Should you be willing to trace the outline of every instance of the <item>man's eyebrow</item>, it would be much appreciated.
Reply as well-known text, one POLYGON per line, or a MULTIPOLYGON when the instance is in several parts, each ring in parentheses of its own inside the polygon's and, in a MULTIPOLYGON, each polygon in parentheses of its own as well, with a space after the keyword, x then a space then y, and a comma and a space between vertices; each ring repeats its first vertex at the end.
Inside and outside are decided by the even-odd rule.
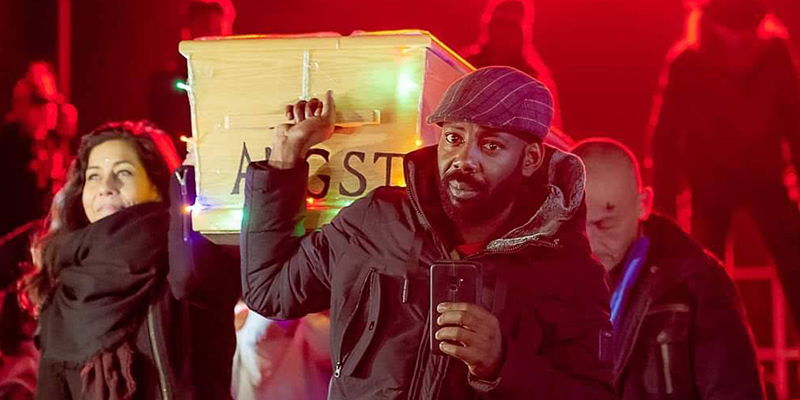
POLYGON ((482 129, 481 131, 481 135, 484 136, 489 136, 496 137, 501 136, 503 132, 498 130, 492 129, 482 129))
POLYGON ((465 129, 463 126, 459 125, 452 124, 444 127, 446 129, 462 131, 466 130, 465 129))
POLYGON ((488 128, 484 128, 480 130, 480 137, 489 137, 498 139, 505 140, 509 138, 509 136, 516 137, 520 137, 519 133, 507 131, 500 129, 488 128))

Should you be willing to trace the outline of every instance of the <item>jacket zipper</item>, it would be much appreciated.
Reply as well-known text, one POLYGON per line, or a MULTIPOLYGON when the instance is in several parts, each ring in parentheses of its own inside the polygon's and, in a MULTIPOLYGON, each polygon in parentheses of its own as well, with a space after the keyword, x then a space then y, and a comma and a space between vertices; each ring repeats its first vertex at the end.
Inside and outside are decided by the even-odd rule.
POLYGON ((433 230, 431 224, 427 220, 419 207, 416 202, 412 200, 411 203, 420 221, 431 231, 431 235, 433 239, 434 243, 438 250, 442 253, 442 257, 446 257, 447 253, 444 245, 438 238, 436 234, 433 230))
MULTIPOLYGON (((646 297, 642 306, 634 316, 638 319, 630 336, 625 337, 626 341, 622 342, 622 343, 628 350, 620 354, 615 363, 614 368, 615 374, 622 374, 629 359, 633 352, 633 348, 629 343, 635 343, 638 338, 639 333, 644 323, 646 316, 652 312, 650 307, 654 299, 648 296, 646 297)), ((650 270, 651 274, 656 273, 659 269, 657 265, 653 265, 650 270)), ((654 310, 660 311, 657 306, 654 310)))
MULTIPOLYGON (((448 254, 444 245, 438 238, 432 227, 425 217, 415 200, 417 195, 411 190, 412 185, 408 185, 412 195, 412 199, 411 203, 420 221, 430 229, 432 238, 435 246, 441 254, 441 258, 447 258, 448 254)), ((430 351, 427 339, 431 333, 429 330, 430 324, 428 321, 423 329, 423 333, 420 339, 422 352, 417 354, 417 358, 427 360, 425 364, 429 363, 430 351)), ((418 394, 422 389, 419 380, 422 379, 420 371, 415 364, 415 369, 409 387, 409 399, 416 399, 418 394)), ((406 181, 410 182, 407 172, 406 181)), ((422 370, 426 367, 422 364, 422 370)), ((438 393, 434 396, 438 398, 438 393)), ((404 284, 407 285, 407 280, 404 284)), ((428 318, 431 318, 430 313, 428 318)))
POLYGON ((661 346, 662 359, 663 363, 664 373, 666 392, 669 395, 673 394, 673 386, 670 368, 669 345, 666 343, 662 343, 661 346))
POLYGON ((413 182, 413 178, 409 172, 409 168, 404 168, 404 176, 407 183, 407 188, 410 195, 410 202, 418 218, 423 225, 431 231, 432 237, 435 245, 442 254, 442 257, 447 257, 447 252, 443 243, 439 240, 430 223, 427 219, 419 206, 413 182))
POLYGON ((148 331, 152 349, 155 364, 158 372, 161 392, 163 400, 168 400, 170 399, 166 376, 163 365, 155 333, 155 321, 153 309, 154 306, 150 306, 147 316, 148 331))
POLYGON ((184 206, 191 206, 188 203, 188 192, 186 179, 186 175, 188 172, 186 167, 182 170, 176 170, 175 175, 179 184, 181 193, 181 202, 182 202, 180 211, 182 224, 182 239, 184 243, 189 242, 190 220, 191 216, 184 212, 184 206))
POLYGON ((189 171, 183 170, 184 171, 176 170, 175 173, 178 182, 181 189, 181 194, 182 198, 185 202, 188 192, 187 193, 186 181, 186 176, 185 174, 189 171))
MULTIPOLYGON (((624 344, 628 343, 629 341, 633 343, 637 340, 639 333, 643 325, 645 317, 652 301, 648 298, 639 314, 639 318, 634 327, 632 332, 625 342, 621 342, 624 344)), ((620 355, 615 362, 614 369, 615 374, 621 374, 623 371, 633 351, 631 346, 627 346, 629 349, 621 354, 620 355), (617 371, 618 367, 620 371, 617 371)))
MULTIPOLYGON (((359 297, 357 300, 352 316, 350 320, 347 324, 342 332, 342 339, 344 342, 344 337, 354 318, 356 317, 361 305, 361 296, 364 290, 368 284, 374 271, 372 269, 368 272, 364 281, 358 295, 359 297)), ((340 348, 333 374, 335 378, 339 378, 344 364, 350 354, 350 351, 346 354, 342 355, 343 348, 340 348)))
POLYGON ((673 394, 673 390, 674 391, 671 373, 671 362, 669 352, 669 346, 666 335, 663 332, 656 338, 660 345, 665 386, 666 394, 669 395, 673 394))
POLYGON ((417 372, 421 367, 425 356, 427 352, 428 344, 428 338, 430 334, 429 330, 430 328, 430 320, 431 316, 429 312, 423 327, 423 332, 420 339, 419 349, 417 352, 417 356, 414 367, 414 374, 409 385, 408 399, 413 399, 417 398, 416 392, 418 391, 419 379, 417 372))
POLYGON ((343 363, 346 358, 345 356, 345 358, 338 361, 337 361, 334 372, 334 376, 335 378, 339 378, 341 376, 341 372, 343 363))

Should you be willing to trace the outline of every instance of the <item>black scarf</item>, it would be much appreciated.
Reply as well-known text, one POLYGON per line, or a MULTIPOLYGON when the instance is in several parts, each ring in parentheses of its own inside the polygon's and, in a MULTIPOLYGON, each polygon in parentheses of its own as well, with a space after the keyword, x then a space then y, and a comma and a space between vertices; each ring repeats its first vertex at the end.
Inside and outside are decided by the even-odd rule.
POLYGON ((99 353, 114 350, 135 333, 146 316, 149 305, 155 300, 158 289, 165 280, 167 269, 167 233, 170 215, 164 203, 146 203, 127 208, 58 239, 55 261, 61 268, 58 286, 52 298, 42 311, 40 323, 40 338, 43 358, 83 364, 99 353))

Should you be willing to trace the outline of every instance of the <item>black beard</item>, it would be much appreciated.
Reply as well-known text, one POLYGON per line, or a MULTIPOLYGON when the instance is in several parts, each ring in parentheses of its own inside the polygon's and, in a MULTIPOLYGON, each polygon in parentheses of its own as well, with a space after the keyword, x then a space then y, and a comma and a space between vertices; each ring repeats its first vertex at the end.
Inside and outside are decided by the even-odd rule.
POLYGON ((521 171, 518 167, 514 174, 498 184, 494 190, 489 190, 486 184, 476 181, 471 174, 460 172, 455 172, 438 180, 438 191, 441 204, 448 218, 458 226, 476 226, 496 217, 508 207, 516 199, 524 180, 521 171), (464 182, 478 191, 478 195, 468 200, 456 200, 451 197, 448 187, 449 183, 455 179, 464 182))

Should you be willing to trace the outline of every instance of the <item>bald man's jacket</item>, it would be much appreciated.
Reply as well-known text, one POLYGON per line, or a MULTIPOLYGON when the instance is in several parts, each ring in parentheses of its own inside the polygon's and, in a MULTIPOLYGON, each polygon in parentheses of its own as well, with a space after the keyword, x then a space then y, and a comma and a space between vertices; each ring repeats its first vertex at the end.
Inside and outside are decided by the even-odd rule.
MULTIPOLYGON (((676 225, 663 217, 653 215, 644 224, 644 230, 651 242, 646 261, 627 300, 614 340, 616 388, 622 400, 655 399, 710 400, 759 400, 764 397, 751 332, 744 314, 744 309, 733 283, 717 259, 695 242, 676 225)), ((618 275, 621 271, 613 271, 611 275, 618 275)))

